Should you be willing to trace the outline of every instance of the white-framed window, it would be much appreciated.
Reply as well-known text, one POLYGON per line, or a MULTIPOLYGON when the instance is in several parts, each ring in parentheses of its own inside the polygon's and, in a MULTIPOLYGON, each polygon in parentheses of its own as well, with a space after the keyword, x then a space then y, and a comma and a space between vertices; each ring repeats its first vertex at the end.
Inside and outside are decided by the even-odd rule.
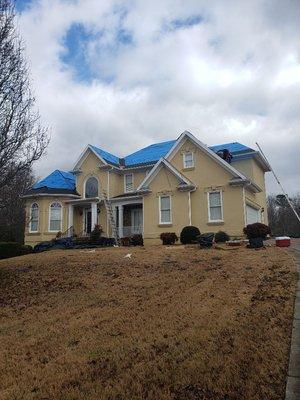
POLYGON ((98 181, 96 177, 90 177, 86 180, 85 185, 85 198, 89 198, 98 197, 98 181))
POLYGON ((208 192, 208 216, 209 222, 214 222, 223 221, 223 211, 222 196, 222 192, 220 191, 211 191, 213 192, 208 192))
POLYGON ((62 207, 60 203, 58 202, 52 202, 49 208, 49 231, 51 231, 56 232, 61 230, 62 222, 62 207))
POLYGON ((194 159, 193 152, 185 152, 183 155, 183 162, 184 168, 190 168, 194 167, 194 159))
POLYGON ((133 174, 131 173, 129 174, 125 174, 124 177, 124 189, 125 193, 133 191, 133 174))
POLYGON ((159 223, 162 224, 170 224, 172 223, 171 206, 171 196, 167 195, 163 195, 159 197, 159 223))
POLYGON ((29 231, 32 232, 38 232, 39 214, 39 207, 37 203, 33 203, 31 206, 30 211, 30 218, 29 231))

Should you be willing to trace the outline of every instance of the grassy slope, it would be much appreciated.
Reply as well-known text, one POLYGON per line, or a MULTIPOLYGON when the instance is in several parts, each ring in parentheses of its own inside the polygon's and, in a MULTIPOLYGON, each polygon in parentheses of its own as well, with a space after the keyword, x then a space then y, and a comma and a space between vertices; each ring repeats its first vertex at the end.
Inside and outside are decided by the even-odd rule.
POLYGON ((288 358, 295 279, 293 263, 287 253, 275 248, 259 251, 243 249, 232 251, 156 247, 147 249, 105 249, 94 252, 78 251, 58 251, 0 261, 0 398, 17 400, 40 399, 74 400, 79 399, 92 400, 189 399, 282 399, 288 358), (133 253, 131 260, 122 258, 128 252, 133 253))

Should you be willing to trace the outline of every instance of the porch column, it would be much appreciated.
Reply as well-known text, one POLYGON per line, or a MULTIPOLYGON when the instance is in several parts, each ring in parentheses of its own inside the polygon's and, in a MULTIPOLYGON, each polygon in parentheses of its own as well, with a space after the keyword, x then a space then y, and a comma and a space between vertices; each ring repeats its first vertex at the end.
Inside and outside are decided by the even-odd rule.
POLYGON ((118 208, 118 221, 119 233, 119 237, 123 238, 123 205, 119 205, 118 208))
POLYGON ((95 225, 97 224, 97 204, 98 203, 95 202, 91 203, 91 230, 94 230, 95 225))
POLYGON ((74 206, 71 204, 69 204, 68 207, 68 231, 72 226, 73 228, 73 222, 74 206))

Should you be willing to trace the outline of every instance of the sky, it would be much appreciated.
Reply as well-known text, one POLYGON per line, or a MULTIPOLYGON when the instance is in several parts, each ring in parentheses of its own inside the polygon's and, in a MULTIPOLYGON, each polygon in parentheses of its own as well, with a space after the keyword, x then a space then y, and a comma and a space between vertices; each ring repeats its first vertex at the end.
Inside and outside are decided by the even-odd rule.
MULTIPOLYGON (((33 169, 37 177, 43 177, 55 169, 70 170, 87 144, 93 144, 121 157, 152 143, 176 138, 187 129, 207 145, 238 141, 255 149, 255 142, 259 143, 290 195, 300 192, 300 0, 254 0, 250 1, 230 0, 150 0, 16 0, 19 31, 25 43, 27 58, 30 66, 32 85, 43 124, 49 127, 51 141, 46 153, 33 169)), ((272 176, 267 173, 267 188, 269 193, 276 193, 279 189, 272 176)))

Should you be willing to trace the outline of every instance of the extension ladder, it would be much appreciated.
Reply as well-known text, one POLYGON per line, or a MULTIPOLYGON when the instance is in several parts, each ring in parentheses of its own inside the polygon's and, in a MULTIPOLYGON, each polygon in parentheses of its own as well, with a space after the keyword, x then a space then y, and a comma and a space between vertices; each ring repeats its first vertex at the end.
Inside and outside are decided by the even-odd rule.
POLYGON ((105 190, 101 189, 100 194, 104 202, 104 203, 107 213, 109 221, 112 231, 112 233, 116 243, 116 245, 120 246, 121 244, 121 242, 118 230, 114 216, 114 214, 111 203, 105 190))

